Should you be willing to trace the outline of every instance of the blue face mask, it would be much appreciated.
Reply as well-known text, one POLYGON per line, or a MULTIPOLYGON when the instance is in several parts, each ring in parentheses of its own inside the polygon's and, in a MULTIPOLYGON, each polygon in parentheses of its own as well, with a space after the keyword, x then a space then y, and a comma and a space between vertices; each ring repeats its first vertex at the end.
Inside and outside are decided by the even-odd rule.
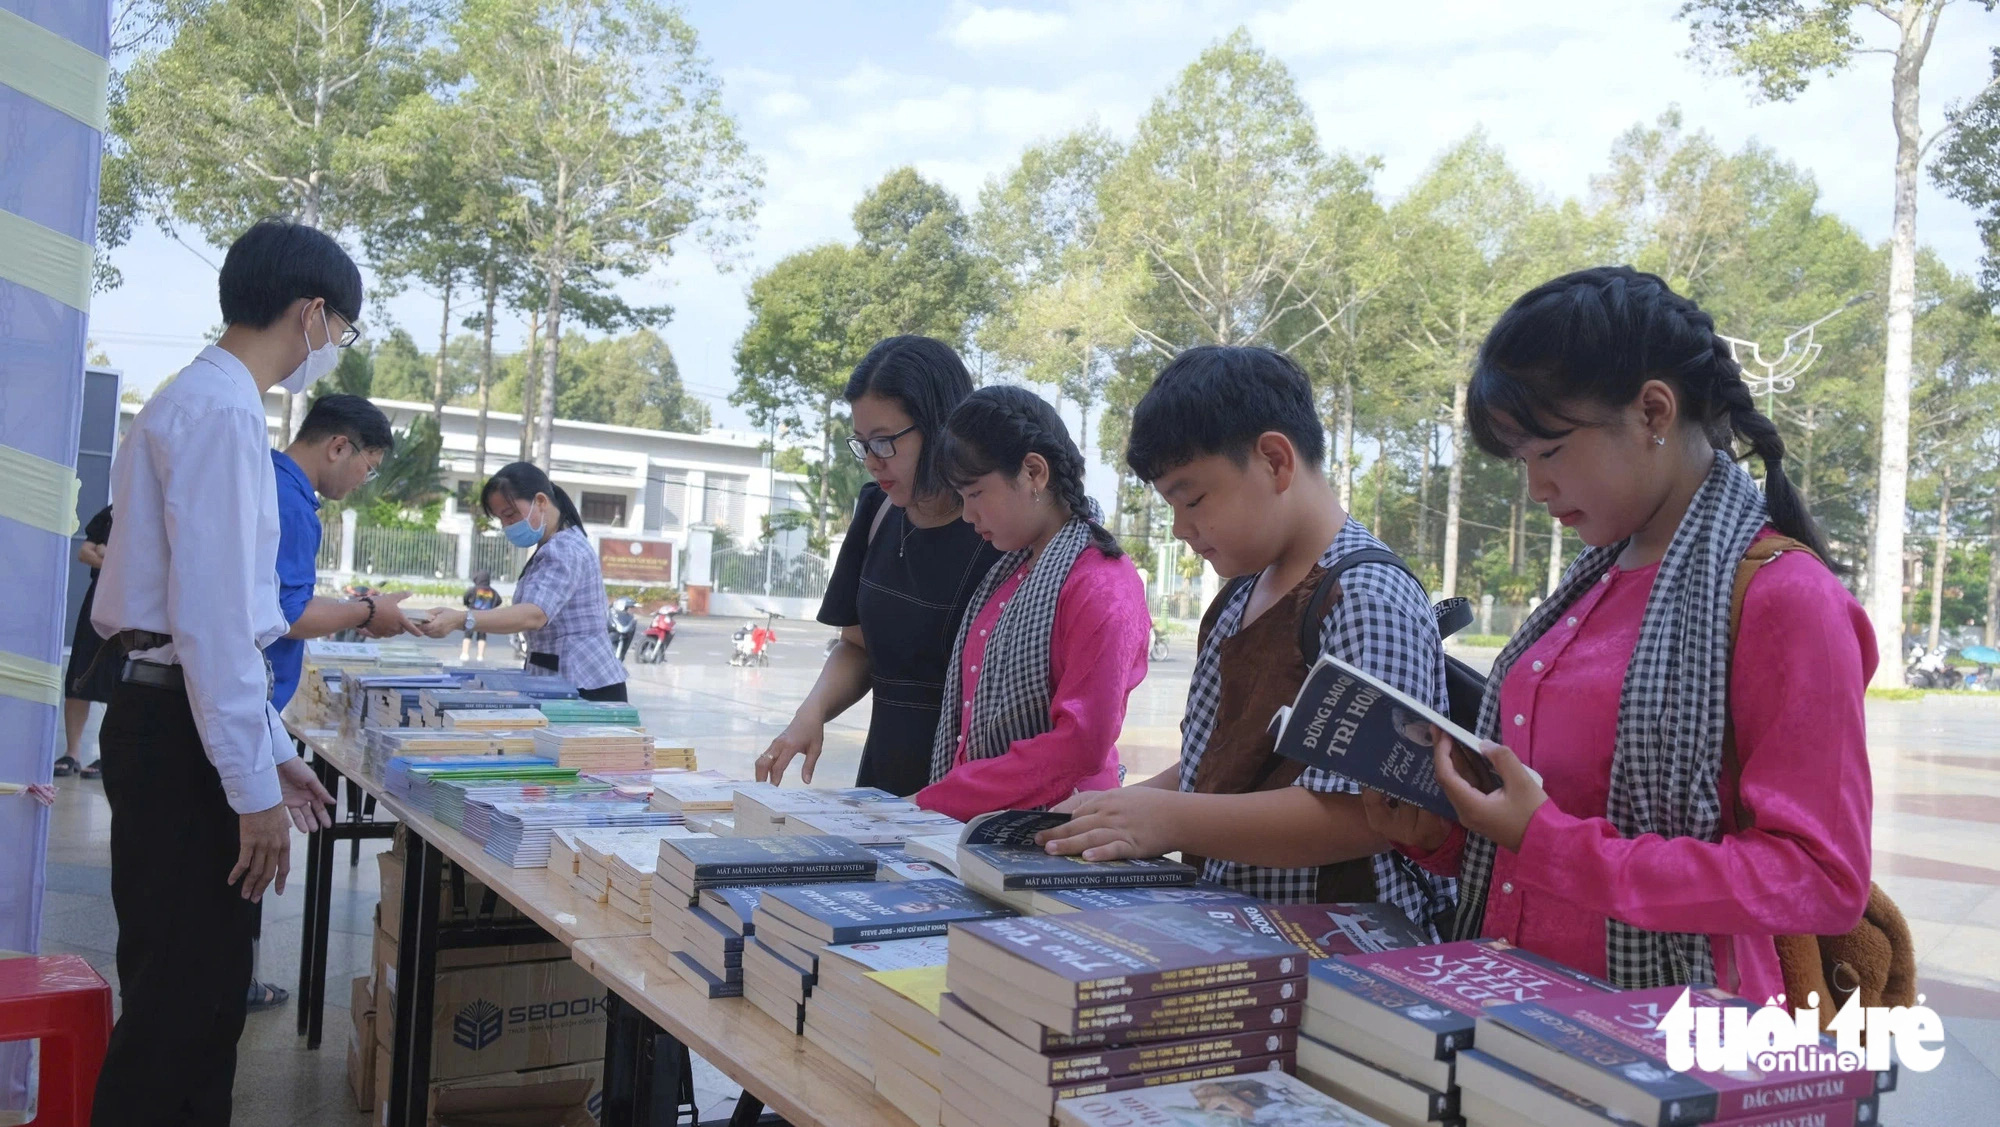
MULTIPOLYGON (((520 548, 531 548, 537 546, 541 541, 544 529, 533 526, 528 517, 514 523, 504 525, 502 531, 511 544, 520 548)), ((531 516, 533 510, 529 509, 531 516)))

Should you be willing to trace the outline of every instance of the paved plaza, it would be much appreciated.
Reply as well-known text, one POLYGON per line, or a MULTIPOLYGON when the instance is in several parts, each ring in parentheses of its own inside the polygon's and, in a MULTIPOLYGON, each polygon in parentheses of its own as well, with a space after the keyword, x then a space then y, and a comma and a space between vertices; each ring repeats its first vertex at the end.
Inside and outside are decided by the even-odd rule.
MULTIPOLYGON (((1990 1122, 2000 1102, 2000 801, 2000 694, 1918 702, 1870 702, 1869 726, 1875 786, 1875 877, 1911 917, 1926 1000, 1944 1016, 1950 1046, 1938 1071, 1902 1075, 1900 1090, 1884 1102, 1885 1123, 1921 1125, 1990 1122)), ((631 694, 649 731, 692 738, 704 765, 748 778, 752 760, 785 725, 817 675, 829 629, 782 619, 770 667, 743 669, 726 664, 732 622, 682 619, 679 638, 665 665, 632 667, 631 694)), ((377 872, 369 857, 382 843, 363 843, 362 864, 335 868, 325 1047, 306 1053, 290 1007, 251 1016, 239 1055, 237 1123, 258 1125, 359 1125, 345 1082, 346 979, 368 973, 377 872)), ((51 831, 43 949, 81 954, 114 982, 115 922, 109 900, 108 813, 99 785, 65 780, 51 831)), ((1183 634, 1135 693, 1121 748, 1134 779, 1160 770, 1177 755, 1179 718, 1191 663, 1191 640, 1183 634)), ((266 902, 262 976, 290 988, 297 983, 299 889, 266 902)), ((869 711, 866 701, 828 728, 826 749, 815 778, 820 785, 848 785, 858 762, 869 711)), ((705 1112, 716 1115, 735 1088, 705 1068, 696 1081, 705 1112)), ((303 872, 303 837, 294 839, 294 880, 303 872)), ((457 648, 436 645, 442 660, 455 661, 457 648)))

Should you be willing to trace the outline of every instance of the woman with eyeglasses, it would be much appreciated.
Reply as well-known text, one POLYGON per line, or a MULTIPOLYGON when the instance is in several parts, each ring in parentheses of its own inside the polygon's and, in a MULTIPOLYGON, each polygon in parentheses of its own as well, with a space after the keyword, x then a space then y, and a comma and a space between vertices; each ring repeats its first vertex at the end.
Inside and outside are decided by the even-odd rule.
POLYGON ((525 634, 528 648, 527 671, 559 675, 575 686, 584 700, 627 701, 626 669, 609 644, 607 598, 597 553, 583 529, 583 520, 568 494, 531 462, 514 462, 498 470, 481 489, 481 505, 515 547, 536 549, 519 574, 513 604, 493 611, 436 607, 420 632, 439 640, 454 634, 525 634))
POLYGON ((937 459, 947 419, 972 390, 972 379, 954 349, 935 339, 907 334, 878 342, 856 368, 845 389, 854 429, 847 446, 874 479, 863 487, 817 618, 842 630, 839 642, 828 655, 822 674, 786 729, 756 762, 757 779, 780 783, 792 759, 803 757, 800 778, 810 784, 823 746, 825 725, 872 691, 873 709, 856 783, 910 796, 929 782, 932 740, 938 724, 951 650, 969 600, 1000 554, 961 518, 960 498, 943 475, 937 459))

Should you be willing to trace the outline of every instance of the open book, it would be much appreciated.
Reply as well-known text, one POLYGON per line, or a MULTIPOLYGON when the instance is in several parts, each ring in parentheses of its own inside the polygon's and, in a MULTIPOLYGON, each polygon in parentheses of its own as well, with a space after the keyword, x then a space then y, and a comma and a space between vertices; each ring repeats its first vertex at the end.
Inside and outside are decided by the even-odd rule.
POLYGON ((1026 892, 1037 889, 1088 888, 1182 885, 1191 884, 1198 874, 1188 865, 1159 857, 1089 863, 1076 856, 1051 856, 1033 841, 1037 833, 1067 823, 1069 815, 1040 811, 1011 810, 988 813, 971 820, 959 834, 912 838, 905 843, 907 854, 943 865, 974 889, 1028 912, 1026 892))
POLYGON ((1278 754, 1340 775, 1451 820, 1457 817, 1433 773, 1433 725, 1442 730, 1458 745, 1453 758, 1461 776, 1487 794, 1500 788, 1500 777, 1479 750, 1483 741, 1445 716, 1394 687, 1329 654, 1314 664, 1292 705, 1279 709, 1270 726, 1278 754))

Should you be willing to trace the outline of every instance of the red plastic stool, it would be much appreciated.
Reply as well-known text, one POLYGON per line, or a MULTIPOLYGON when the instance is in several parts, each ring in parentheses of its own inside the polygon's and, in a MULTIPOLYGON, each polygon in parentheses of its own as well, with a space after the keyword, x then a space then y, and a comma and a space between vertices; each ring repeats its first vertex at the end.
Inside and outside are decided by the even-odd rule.
POLYGON ((0 958, 0 1041, 40 1040, 39 1089, 35 1127, 84 1127, 89 1123, 95 1088, 113 1024, 110 987, 81 956, 59 955, 0 958))

